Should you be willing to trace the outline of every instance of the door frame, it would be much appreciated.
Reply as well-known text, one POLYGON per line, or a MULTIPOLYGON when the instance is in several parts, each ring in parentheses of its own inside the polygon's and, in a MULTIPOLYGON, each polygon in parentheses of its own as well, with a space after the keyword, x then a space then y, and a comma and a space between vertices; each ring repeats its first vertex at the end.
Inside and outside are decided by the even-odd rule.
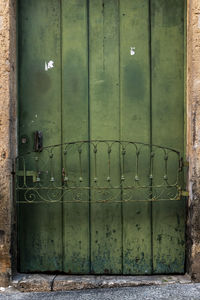
MULTIPOLYGON (((17 0, 8 0, 6 4, 0 1, 0 14, 1 18, 0 31, 4 34, 0 35, 0 40, 3 44, 5 50, 0 55, 4 63, 0 67, 0 85, 3 84, 3 92, 0 96, 0 100, 2 111, 0 136, 1 142, 1 158, 0 162, 1 174, 0 179, 3 189, 1 192, 1 203, 0 212, 1 216, 0 239, 1 244, 0 253, 0 284, 4 285, 8 285, 12 275, 17 271, 16 228, 16 209, 14 193, 14 176, 15 170, 14 165, 14 161, 17 154, 17 50, 17 26, 16 22, 17 12, 17 0)), ((200 162, 198 158, 200 154, 200 143, 199 139, 200 131, 200 124, 199 120, 200 112, 200 82, 198 78, 200 74, 200 57, 198 53, 200 42, 199 36, 200 32, 200 5, 198 0, 187 0, 187 24, 186 28, 187 34, 186 41, 185 86, 185 114, 186 158, 189 163, 187 185, 188 183, 189 198, 187 204, 187 225, 186 248, 186 272, 190 274, 196 281, 200 281, 200 242, 199 238, 200 234, 200 179, 200 162)))

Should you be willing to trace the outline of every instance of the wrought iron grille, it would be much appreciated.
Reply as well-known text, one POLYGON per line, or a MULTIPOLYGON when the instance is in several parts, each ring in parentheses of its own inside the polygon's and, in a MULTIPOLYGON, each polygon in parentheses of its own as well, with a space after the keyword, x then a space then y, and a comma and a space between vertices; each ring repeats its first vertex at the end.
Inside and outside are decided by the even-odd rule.
POLYGON ((47 203, 61 202, 76 203, 99 203, 122 202, 149 201, 180 200, 183 180, 182 163, 181 155, 179 151, 165 147, 136 142, 112 140, 94 140, 88 141, 69 142, 62 144, 44 147, 42 152, 29 152, 18 157, 16 164, 16 181, 17 203, 36 203, 40 202, 47 203))

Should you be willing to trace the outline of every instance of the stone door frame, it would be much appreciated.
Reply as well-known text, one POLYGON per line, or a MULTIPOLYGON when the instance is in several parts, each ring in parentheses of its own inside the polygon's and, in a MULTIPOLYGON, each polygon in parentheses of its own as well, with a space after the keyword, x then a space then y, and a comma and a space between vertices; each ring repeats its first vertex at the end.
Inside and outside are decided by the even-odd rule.
MULTIPOLYGON (((13 188, 14 186, 14 162, 17 151, 17 48, 16 44, 17 38, 17 28, 16 15, 17 0, 0 0, 0 100, 0 192, 0 286, 8 286, 17 269, 16 240, 16 208, 13 188)), ((186 99, 187 97, 186 106, 187 114, 185 122, 187 123, 187 159, 189 163, 188 174, 188 185, 189 197, 187 205, 186 272, 190 274, 194 280, 200 281, 200 2, 197 0, 187 0, 187 58, 186 77, 185 81, 187 86, 186 99)))

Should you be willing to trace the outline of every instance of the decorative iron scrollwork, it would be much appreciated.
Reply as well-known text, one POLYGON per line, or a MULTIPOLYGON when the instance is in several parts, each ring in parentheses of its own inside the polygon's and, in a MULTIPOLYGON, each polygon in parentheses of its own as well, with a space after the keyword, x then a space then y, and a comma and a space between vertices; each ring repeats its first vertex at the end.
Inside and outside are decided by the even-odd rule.
POLYGON ((100 203, 148 201, 180 200, 183 180, 182 161, 181 155, 179 151, 166 147, 136 142, 112 140, 94 140, 86 141, 70 142, 52 146, 44 147, 42 152, 29 152, 18 157, 16 163, 17 168, 16 179, 17 203, 36 203, 40 202, 45 203, 63 202, 72 203, 100 203))

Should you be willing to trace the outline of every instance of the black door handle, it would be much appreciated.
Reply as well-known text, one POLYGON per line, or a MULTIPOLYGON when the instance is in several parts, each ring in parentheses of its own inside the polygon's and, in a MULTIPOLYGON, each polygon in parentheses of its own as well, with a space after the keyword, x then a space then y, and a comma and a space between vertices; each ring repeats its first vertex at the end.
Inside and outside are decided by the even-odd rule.
POLYGON ((36 131, 34 134, 34 151, 37 152, 42 152, 43 148, 43 133, 40 131, 36 131))

